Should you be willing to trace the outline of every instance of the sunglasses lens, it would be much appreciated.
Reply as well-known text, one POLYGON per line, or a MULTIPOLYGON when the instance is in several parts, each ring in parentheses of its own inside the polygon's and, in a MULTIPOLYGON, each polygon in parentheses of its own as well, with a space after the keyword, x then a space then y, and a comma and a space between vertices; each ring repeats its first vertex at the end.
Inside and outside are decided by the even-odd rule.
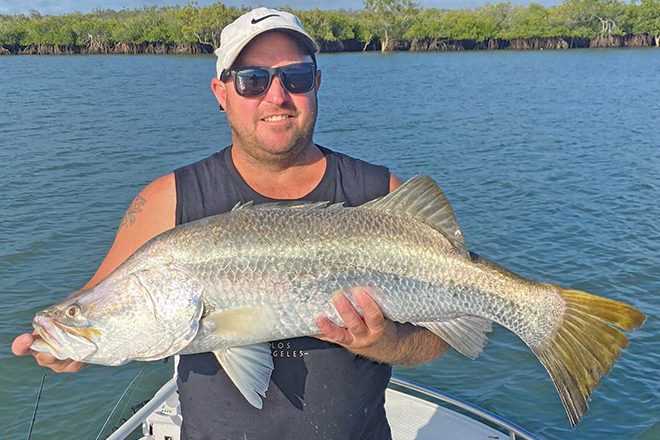
POLYGON ((269 86, 270 80, 270 74, 267 70, 261 69, 243 69, 236 72, 235 83, 236 90, 240 96, 249 97, 258 96, 266 92, 269 86))
MULTIPOLYGON (((234 76, 235 88, 238 94, 244 97, 255 97, 260 96, 267 92, 272 79, 271 75, 279 75, 282 85, 291 93, 304 93, 309 91, 314 87, 315 81, 315 68, 313 64, 295 64, 279 68, 272 69, 262 68, 246 68, 232 71, 234 76)), ((230 73, 223 73, 223 81, 225 81, 230 73)))
POLYGON ((313 88, 315 76, 314 73, 314 69, 312 65, 306 65, 296 65, 287 67, 282 70, 280 74, 281 81, 286 89, 291 93, 303 93, 307 92, 313 88))

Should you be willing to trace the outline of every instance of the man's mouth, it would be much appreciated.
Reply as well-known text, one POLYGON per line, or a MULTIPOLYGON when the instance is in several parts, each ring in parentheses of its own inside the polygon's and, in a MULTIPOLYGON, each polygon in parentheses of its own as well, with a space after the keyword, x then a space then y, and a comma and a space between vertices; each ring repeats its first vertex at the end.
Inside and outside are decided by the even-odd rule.
POLYGON ((262 119, 263 121, 268 122, 274 122, 286 120, 292 117, 288 115, 274 115, 262 119))

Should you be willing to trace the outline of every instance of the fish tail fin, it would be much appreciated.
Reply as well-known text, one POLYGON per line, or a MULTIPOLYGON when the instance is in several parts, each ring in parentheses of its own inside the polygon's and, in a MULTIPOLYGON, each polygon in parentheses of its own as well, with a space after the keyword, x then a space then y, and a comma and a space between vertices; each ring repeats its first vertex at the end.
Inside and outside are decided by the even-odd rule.
POLYGON ((566 307, 562 321, 549 340, 538 347, 531 347, 551 377, 563 403, 572 426, 576 426, 582 417, 588 410, 588 401, 592 391, 598 384, 602 375, 609 373, 622 348, 627 345, 628 340, 623 332, 641 326, 645 319, 645 315, 630 305, 576 290, 558 288, 566 307))

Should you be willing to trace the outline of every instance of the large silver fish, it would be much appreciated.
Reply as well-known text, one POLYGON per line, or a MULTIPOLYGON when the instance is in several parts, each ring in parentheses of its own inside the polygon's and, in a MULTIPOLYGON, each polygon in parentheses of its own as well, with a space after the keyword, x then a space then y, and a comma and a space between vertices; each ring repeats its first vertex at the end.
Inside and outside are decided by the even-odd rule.
POLYGON ((65 358, 105 365, 120 365, 133 360, 154 360, 173 355, 212 351, 241 392, 255 407, 260 407, 274 365, 267 341, 318 334, 314 319, 322 315, 342 323, 330 299, 335 292, 359 286, 367 287, 388 318, 427 327, 467 357, 476 358, 485 344, 493 321, 516 333, 542 362, 555 384, 573 426, 588 410, 588 398, 603 374, 608 372, 628 338, 621 332, 641 325, 645 318, 641 312, 626 304, 550 284, 527 280, 468 251, 451 206, 438 186, 429 177, 416 177, 384 197, 353 209, 325 203, 298 204, 238 205, 233 211, 176 227, 149 241, 96 287, 76 292, 63 302, 37 314, 33 325, 41 336, 31 348, 65 358))

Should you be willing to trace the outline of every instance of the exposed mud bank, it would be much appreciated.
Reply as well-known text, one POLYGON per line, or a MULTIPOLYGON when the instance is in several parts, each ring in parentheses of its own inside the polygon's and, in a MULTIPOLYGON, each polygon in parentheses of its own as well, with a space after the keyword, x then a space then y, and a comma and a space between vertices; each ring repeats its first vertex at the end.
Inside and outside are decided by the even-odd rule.
POLYGON ((57 55, 80 54, 205 54, 212 53, 213 47, 210 45, 195 43, 164 43, 154 42, 137 44, 129 43, 108 44, 104 43, 92 44, 81 46, 36 45, 22 46, 0 46, 0 55, 6 50, 6 54, 33 55, 57 55))
MULTIPOLYGON (((453 51, 476 50, 560 50, 580 48, 660 47, 660 37, 645 35, 610 36, 600 35, 592 39, 580 38, 546 37, 511 39, 491 39, 483 41, 467 40, 455 40, 440 38, 404 40, 390 42, 391 48, 396 51, 453 51)), ((23 55, 98 54, 209 54, 213 52, 212 45, 197 43, 172 43, 150 42, 141 44, 127 43, 108 44, 104 43, 93 43, 82 46, 61 46, 44 44, 24 46, 0 46, 0 55, 18 54, 23 55)), ((381 44, 377 39, 368 43, 358 40, 344 40, 342 41, 323 41, 319 43, 322 52, 342 52, 375 51, 380 50, 381 44)))
POLYGON ((449 51, 472 50, 560 50, 578 48, 606 48, 629 47, 645 47, 658 46, 658 39, 648 35, 606 36, 601 35, 592 39, 567 37, 545 37, 510 39, 491 39, 480 42, 472 40, 428 39, 413 40, 409 42, 396 42, 404 44, 395 44, 395 49, 418 51, 449 51))

